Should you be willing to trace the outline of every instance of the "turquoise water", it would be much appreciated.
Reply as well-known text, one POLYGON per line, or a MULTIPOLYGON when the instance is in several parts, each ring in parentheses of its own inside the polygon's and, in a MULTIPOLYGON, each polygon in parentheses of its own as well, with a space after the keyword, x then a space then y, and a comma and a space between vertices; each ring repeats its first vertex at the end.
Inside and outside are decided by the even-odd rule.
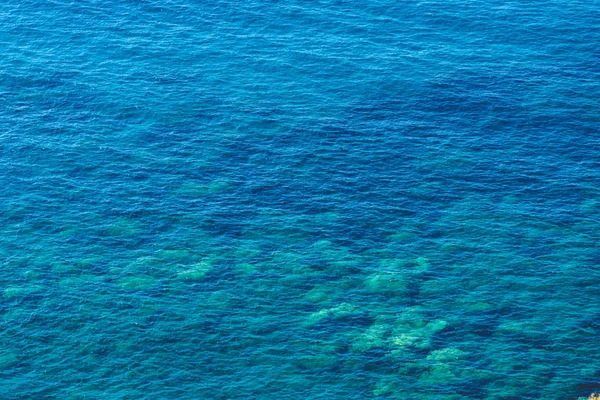
POLYGON ((596 1, 333 1, 78 1, 4 0, 0 5, 0 398, 14 399, 574 399, 600 389, 600 274, 600 3, 596 1))

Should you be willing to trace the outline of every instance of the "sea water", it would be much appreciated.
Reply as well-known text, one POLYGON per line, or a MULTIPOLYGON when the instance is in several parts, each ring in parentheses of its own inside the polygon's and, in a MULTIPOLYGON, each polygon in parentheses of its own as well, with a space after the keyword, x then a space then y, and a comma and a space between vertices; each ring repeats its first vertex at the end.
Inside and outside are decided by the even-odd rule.
POLYGON ((573 399, 600 389, 600 1, 584 1, 404 1, 110 0, 3 0, 0 6, 0 393, 2 399, 573 399))

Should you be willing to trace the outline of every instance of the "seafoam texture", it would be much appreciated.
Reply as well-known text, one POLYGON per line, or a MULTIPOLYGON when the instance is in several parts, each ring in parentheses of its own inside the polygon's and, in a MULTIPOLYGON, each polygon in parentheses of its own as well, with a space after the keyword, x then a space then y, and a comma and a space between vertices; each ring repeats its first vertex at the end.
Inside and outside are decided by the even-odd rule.
POLYGON ((600 2, 592 1, 287 1, 80 1, 2 0, 0 7, 0 394, 3 399, 367 399, 571 399, 600 389, 600 274, 600 67, 600 2))

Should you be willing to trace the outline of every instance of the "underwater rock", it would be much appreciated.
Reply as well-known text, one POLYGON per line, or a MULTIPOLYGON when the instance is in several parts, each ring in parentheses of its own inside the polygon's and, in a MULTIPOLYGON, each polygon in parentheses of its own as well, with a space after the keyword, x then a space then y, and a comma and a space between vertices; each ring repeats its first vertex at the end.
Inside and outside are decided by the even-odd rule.
POLYGON ((181 262, 182 261, 191 259, 192 255, 190 251, 185 249, 164 249, 156 252, 157 257, 163 260, 168 261, 177 261, 181 262))
POLYGON ((101 256, 93 256, 89 257, 75 260, 74 263, 80 270, 88 270, 92 268, 105 261, 105 258, 101 256))
POLYGON ((236 272, 237 272, 241 274, 249 274, 256 271, 256 266, 252 264, 248 263, 239 263, 234 266, 236 272))
POLYGON ((396 319, 396 324, 400 330, 404 331, 407 325, 411 328, 419 328, 425 326, 427 322, 424 315, 424 309, 419 306, 414 306, 405 308, 396 319))
POLYGON ((41 275, 38 271, 32 270, 28 270, 23 273, 23 277, 26 279, 31 280, 35 280, 41 277, 41 275))
POLYGON ((306 326, 311 326, 316 324, 325 319, 330 318, 339 318, 353 314, 358 312, 358 307, 352 305, 348 303, 343 303, 338 306, 326 309, 323 309, 314 313, 310 314, 304 324, 306 326))
POLYGON ((457 360, 463 357, 466 353, 457 348, 451 347, 447 348, 436 350, 430 352, 426 359, 430 361, 446 361, 457 360))
POLYGON ((427 259, 423 257, 418 257, 414 262, 414 270, 418 272, 421 272, 426 270, 430 268, 430 265, 427 259))
POLYGON ((319 240, 311 245, 312 248, 320 250, 329 249, 333 247, 333 243, 331 241, 327 240, 319 240))
POLYGON ((9 367, 14 364, 18 361, 18 357, 17 354, 10 352, 2 352, 0 355, 0 369, 4 369, 9 367))
POLYGON ((386 377, 382 379, 377 382, 373 391, 373 395, 376 396, 382 396, 386 395, 391 394, 395 391, 396 384, 395 384, 394 380, 386 377))
POLYGON ((446 364, 436 364, 429 369, 429 371, 423 374, 420 379, 419 382, 424 385, 442 385, 447 384, 458 378, 452 371, 450 366, 446 364))
POLYGON ((196 264, 191 268, 180 272, 177 275, 178 278, 187 281, 193 280, 197 280, 201 279, 211 270, 212 266, 209 262, 203 261, 196 264))
POLYGON ((386 345, 385 336, 392 328, 388 325, 380 322, 376 322, 369 327, 366 331, 358 336, 354 341, 351 346, 352 349, 359 352, 364 352, 376 347, 383 347, 386 345))
POLYGON ((365 285, 368 291, 375 293, 401 293, 405 290, 406 286, 402 275, 398 273, 377 273, 369 276, 365 281, 365 285))
POLYGON ((461 242, 447 240, 445 241, 444 241, 440 248, 440 251, 450 253, 454 253, 467 250, 467 247, 461 242))
POLYGON ((120 237, 130 238, 132 237, 139 236, 142 232, 141 224, 137 221, 133 219, 126 218, 122 218, 111 224, 108 230, 110 235, 120 237))
POLYGON ((482 311, 486 311, 494 307, 492 304, 485 302, 474 302, 476 303, 468 304, 466 305, 466 309, 469 311, 477 312, 482 311))
POLYGON ((323 285, 318 285, 312 288, 310 291, 305 294, 304 299, 307 301, 316 303, 323 302, 329 302, 335 300, 337 292, 336 288, 332 287, 331 284, 321 284, 323 285))
POLYGON ((395 327, 390 341, 392 345, 402 348, 407 347, 412 347, 420 349, 425 349, 430 347, 430 340, 435 333, 442 330, 446 327, 447 323, 446 321, 440 319, 429 322, 422 326, 422 320, 410 320, 406 322, 402 322, 395 327))
POLYGON ((581 212, 586 213, 593 213, 597 212, 600 208, 598 202, 594 199, 590 199, 581 203, 580 207, 579 208, 581 212))
POLYGON ((8 287, 4 290, 3 295, 4 298, 9 299, 16 297, 20 297, 28 294, 30 292, 25 288, 21 287, 17 287, 11 286, 13 287, 8 287))
POLYGON ((418 332, 412 333, 413 332, 409 333, 401 334, 397 336, 395 336, 391 339, 391 343, 397 346, 403 347, 411 345, 417 341, 422 339, 422 334, 421 336, 418 332))
POLYGON ((535 322, 524 321, 511 321, 500 324, 497 330, 504 333, 520 334, 532 337, 540 337, 546 335, 546 328, 544 324, 535 322))
POLYGON ((447 325, 447 321, 441 319, 437 319, 433 321, 428 323, 423 329, 425 331, 429 333, 429 334, 433 334, 444 329, 447 325))
POLYGON ((389 239, 392 242, 411 242, 417 239, 417 235, 415 233, 408 231, 400 231, 402 232, 397 232, 397 233, 390 236, 389 239))
POLYGON ((176 191, 178 194, 193 197, 200 197, 218 193, 226 191, 230 188, 230 184, 225 180, 216 180, 209 183, 205 184, 194 182, 188 182, 181 185, 176 191))
POLYGON ((460 375, 462 379, 474 381, 472 380, 486 380, 491 379, 495 376, 494 372, 487 370, 475 368, 465 368, 461 370, 460 375))
POLYGON ((54 262, 50 264, 52 269, 56 274, 71 273, 75 271, 80 269, 73 264, 67 264, 58 262, 54 262))

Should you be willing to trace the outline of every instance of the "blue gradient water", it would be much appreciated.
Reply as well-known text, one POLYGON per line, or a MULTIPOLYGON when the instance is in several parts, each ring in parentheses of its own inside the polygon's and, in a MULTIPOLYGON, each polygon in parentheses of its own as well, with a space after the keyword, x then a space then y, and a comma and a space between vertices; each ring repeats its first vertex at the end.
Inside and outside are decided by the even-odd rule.
POLYGON ((12 399, 574 399, 600 389, 600 229, 600 3, 596 1, 316 1, 78 1, 4 0, 0 5, 0 347, 0 398, 12 399))

